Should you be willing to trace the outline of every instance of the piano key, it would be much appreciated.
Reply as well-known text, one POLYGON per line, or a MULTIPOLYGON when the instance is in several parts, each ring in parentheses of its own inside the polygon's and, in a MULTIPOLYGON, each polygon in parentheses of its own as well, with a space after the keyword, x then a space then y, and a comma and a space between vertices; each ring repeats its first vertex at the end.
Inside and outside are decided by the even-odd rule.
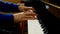
POLYGON ((28 34, 44 34, 43 30, 41 26, 41 25, 38 20, 28 20, 28 34))

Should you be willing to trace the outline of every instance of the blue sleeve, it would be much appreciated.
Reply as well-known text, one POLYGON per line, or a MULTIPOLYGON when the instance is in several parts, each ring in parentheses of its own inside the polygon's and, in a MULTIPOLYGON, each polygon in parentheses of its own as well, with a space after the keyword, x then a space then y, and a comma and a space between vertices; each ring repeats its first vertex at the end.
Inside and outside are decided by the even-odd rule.
POLYGON ((0 14, 0 22, 3 23, 13 23, 14 19, 13 15, 11 14, 0 14))
POLYGON ((16 4, 10 3, 0 1, 0 11, 9 12, 19 12, 18 6, 20 5, 16 4))

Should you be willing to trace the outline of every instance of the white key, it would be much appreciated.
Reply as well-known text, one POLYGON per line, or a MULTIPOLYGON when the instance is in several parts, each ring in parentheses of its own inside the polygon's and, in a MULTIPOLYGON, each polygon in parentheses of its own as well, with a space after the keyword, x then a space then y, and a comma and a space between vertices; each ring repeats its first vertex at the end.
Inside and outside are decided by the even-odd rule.
POLYGON ((44 34, 43 30, 40 23, 39 24, 39 20, 28 20, 28 34, 44 34))

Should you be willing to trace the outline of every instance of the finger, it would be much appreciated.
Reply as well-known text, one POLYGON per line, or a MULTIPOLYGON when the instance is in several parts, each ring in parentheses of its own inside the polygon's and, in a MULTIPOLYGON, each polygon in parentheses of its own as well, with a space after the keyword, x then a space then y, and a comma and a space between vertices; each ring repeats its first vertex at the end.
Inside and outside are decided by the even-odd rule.
POLYGON ((36 13, 28 12, 27 13, 23 13, 27 16, 37 16, 37 14, 36 13))
POLYGON ((29 10, 24 13, 29 14, 35 13, 31 10, 29 10))
POLYGON ((24 18, 22 21, 32 20, 36 20, 34 19, 30 19, 24 18))
POLYGON ((24 10, 29 11, 27 10, 31 10, 35 11, 36 10, 32 7, 24 7, 24 10))
POLYGON ((34 16, 32 17, 37 16, 39 15, 36 14, 25 14, 25 16, 34 16))
POLYGON ((26 17, 22 17, 24 18, 19 21, 21 21, 32 20, 38 19, 32 16, 24 16, 26 17))
POLYGON ((33 16, 26 16, 23 18, 32 19, 38 19, 33 16))
POLYGON ((19 7, 23 7, 25 9, 32 9, 32 7, 21 6, 19 7))
POLYGON ((37 14, 32 11, 34 10, 29 10, 28 13, 29 13, 37 15, 37 14))

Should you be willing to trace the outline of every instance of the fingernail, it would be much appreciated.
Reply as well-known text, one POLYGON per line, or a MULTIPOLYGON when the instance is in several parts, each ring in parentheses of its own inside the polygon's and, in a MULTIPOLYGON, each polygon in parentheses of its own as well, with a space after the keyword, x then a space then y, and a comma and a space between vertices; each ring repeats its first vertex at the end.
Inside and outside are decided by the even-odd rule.
POLYGON ((34 17, 37 18, 37 16, 34 17))
POLYGON ((33 10, 30 10, 30 12, 33 12, 33 10))

